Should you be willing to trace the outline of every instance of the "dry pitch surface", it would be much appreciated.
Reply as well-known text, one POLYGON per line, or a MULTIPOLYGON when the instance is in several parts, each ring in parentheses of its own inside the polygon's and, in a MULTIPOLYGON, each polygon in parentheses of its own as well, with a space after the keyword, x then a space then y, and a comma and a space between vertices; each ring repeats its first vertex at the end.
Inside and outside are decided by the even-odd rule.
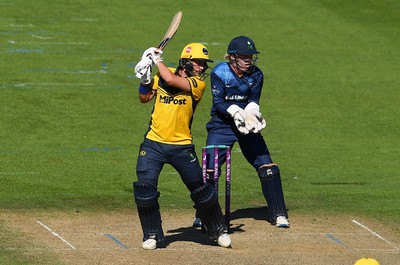
POLYGON ((400 236, 376 221, 352 216, 315 217, 290 215, 292 228, 288 229, 279 229, 266 222, 262 213, 265 209, 260 208, 235 211, 232 215, 231 229, 232 247, 227 250, 218 246, 199 230, 191 227, 193 212, 189 211, 185 212, 172 210, 162 211, 163 223, 166 240, 159 249, 150 251, 141 249, 141 230, 138 217, 135 211, 98 213, 84 212, 20 212, 0 211, 0 219, 5 226, 3 228, 14 235, 10 240, 14 244, 6 244, 8 250, 23 253, 36 259, 38 264, 206 264, 272 264, 276 265, 287 264, 353 264, 360 257, 372 257, 380 261, 381 265, 393 265, 400 264, 400 236), (51 257, 41 261, 42 256, 51 257))

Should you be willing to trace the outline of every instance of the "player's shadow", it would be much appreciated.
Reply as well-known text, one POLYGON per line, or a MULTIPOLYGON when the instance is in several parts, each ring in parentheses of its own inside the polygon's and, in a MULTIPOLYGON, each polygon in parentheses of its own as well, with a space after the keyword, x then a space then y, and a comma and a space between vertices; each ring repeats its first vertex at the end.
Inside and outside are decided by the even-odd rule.
POLYGON ((247 218, 252 218, 256 220, 267 220, 268 218, 268 207, 266 206, 262 206, 264 207, 245 208, 241 209, 234 210, 236 211, 231 212, 230 216, 231 218, 229 219, 233 220, 247 218))
MULTIPOLYGON (((192 242, 204 245, 219 245, 214 241, 203 231, 199 228, 195 228, 191 226, 187 227, 183 227, 167 231, 164 241, 157 244, 157 248, 165 248, 173 242, 184 241, 192 242)), ((266 206, 262 207, 246 208, 236 210, 230 213, 230 220, 237 220, 241 219, 252 218, 256 220, 265 220, 267 223, 267 214, 268 208, 266 206)), ((231 224, 229 229, 229 233, 237 233, 244 232, 245 224, 236 221, 235 224, 231 224)))
POLYGON ((207 235, 207 233, 203 232, 200 228, 196 228, 189 226, 191 227, 182 227, 177 229, 169 230, 167 232, 165 236, 165 240, 161 242, 157 243, 157 248, 165 248, 169 245, 174 242, 181 242, 186 241, 196 243, 203 245, 213 245, 217 246, 218 244, 207 235))
MULTIPOLYGON (((241 219, 252 218, 256 220, 264 220, 268 223, 268 207, 264 206, 263 207, 259 207, 249 208, 238 209, 230 213, 230 221, 235 220, 241 219)), ((240 222, 236 221, 235 224, 231 224, 229 228, 229 232, 231 233, 244 232, 245 230, 245 224, 240 222)))

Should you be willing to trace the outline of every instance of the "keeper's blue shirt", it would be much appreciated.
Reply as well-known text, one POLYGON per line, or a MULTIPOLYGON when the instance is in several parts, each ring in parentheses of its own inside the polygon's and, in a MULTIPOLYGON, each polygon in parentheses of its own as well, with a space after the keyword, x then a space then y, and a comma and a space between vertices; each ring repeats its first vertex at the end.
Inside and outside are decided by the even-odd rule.
POLYGON ((245 74, 239 77, 231 68, 227 62, 223 62, 214 67, 210 74, 211 89, 213 100, 212 106, 210 114, 212 116, 207 125, 207 128, 218 127, 226 125, 230 126, 233 122, 232 117, 227 112, 227 110, 233 103, 244 109, 248 103, 253 102, 259 104, 259 101, 263 85, 263 72, 256 66, 255 71, 249 74, 245 74))

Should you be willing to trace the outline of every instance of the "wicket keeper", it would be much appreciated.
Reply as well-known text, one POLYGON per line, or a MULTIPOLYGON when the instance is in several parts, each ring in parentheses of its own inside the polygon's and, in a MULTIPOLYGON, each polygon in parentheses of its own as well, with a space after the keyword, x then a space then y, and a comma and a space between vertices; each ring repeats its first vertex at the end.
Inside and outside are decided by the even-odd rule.
MULTIPOLYGON (((260 132, 266 126, 266 122, 261 113, 259 105, 264 79, 263 73, 256 65, 259 53, 252 39, 246 36, 238 36, 230 41, 225 57, 226 61, 221 63, 214 67, 210 74, 211 84, 211 89, 213 100, 210 114, 212 119, 205 125, 208 132, 206 145, 224 145, 232 147, 237 141, 244 156, 256 171, 261 184, 262 191, 268 205, 268 221, 278 227, 286 228, 290 226, 282 188, 280 172, 278 165, 272 161, 266 142, 260 132)), ((214 167, 213 150, 207 149, 207 169, 209 182, 213 182, 214 167)), ((226 160, 226 150, 222 149, 219 154, 219 174, 221 174, 221 166, 226 160)), ((201 219, 196 218, 193 225, 198 227, 201 219)))

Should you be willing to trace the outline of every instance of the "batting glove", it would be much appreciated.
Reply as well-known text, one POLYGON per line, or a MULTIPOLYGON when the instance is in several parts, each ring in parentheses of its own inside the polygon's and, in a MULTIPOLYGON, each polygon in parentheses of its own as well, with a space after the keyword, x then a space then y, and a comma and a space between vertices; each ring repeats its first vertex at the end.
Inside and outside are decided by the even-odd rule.
POLYGON ((149 48, 144 51, 141 59, 144 60, 146 58, 150 57, 156 48, 152 47, 149 48))
POLYGON ((151 81, 151 75, 152 67, 151 65, 149 66, 148 67, 144 74, 141 78, 141 83, 146 85, 150 83, 151 81))
MULTIPOLYGON (((144 51, 142 55, 141 60, 135 67, 135 74, 137 78, 141 79, 145 76, 148 75, 148 69, 154 61, 153 59, 154 55, 156 58, 157 56, 161 57, 162 51, 154 47, 150 47, 144 51), (156 53, 160 55, 155 56, 156 53)), ((146 78, 143 80, 146 81, 146 78)), ((151 69, 150 72, 151 74, 151 69)))
POLYGON ((158 49, 154 48, 151 54, 151 58, 154 64, 156 65, 158 62, 162 62, 163 60, 162 56, 161 56, 163 52, 161 49, 158 49))
POLYGON ((245 110, 246 116, 245 114, 245 119, 246 127, 250 132, 257 133, 261 131, 262 129, 266 127, 266 122, 261 113, 259 110, 259 106, 256 102, 251 102, 246 106, 245 110))
POLYGON ((137 65, 136 65, 134 70, 135 72, 136 77, 140 79, 147 74, 149 68, 150 68, 150 72, 151 74, 151 69, 152 61, 150 57, 145 57, 140 61, 139 61, 137 65))
POLYGON ((234 104, 229 107, 228 107, 227 111, 232 117, 236 126, 240 133, 244 134, 248 134, 249 132, 250 131, 246 128, 246 124, 245 119, 246 113, 243 109, 238 106, 234 104))

